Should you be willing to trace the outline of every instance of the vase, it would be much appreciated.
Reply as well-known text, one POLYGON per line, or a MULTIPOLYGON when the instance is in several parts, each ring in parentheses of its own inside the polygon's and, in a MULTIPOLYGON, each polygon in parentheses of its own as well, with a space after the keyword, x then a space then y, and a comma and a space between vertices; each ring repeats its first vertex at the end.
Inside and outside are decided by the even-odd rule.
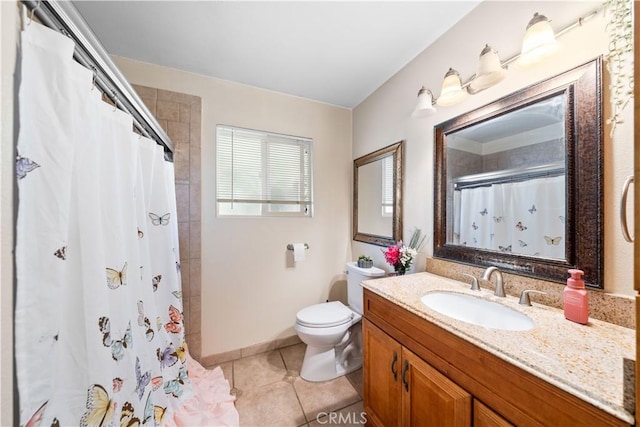
POLYGON ((406 271, 406 267, 402 265, 398 265, 394 266, 395 271, 397 275, 405 275, 406 271))

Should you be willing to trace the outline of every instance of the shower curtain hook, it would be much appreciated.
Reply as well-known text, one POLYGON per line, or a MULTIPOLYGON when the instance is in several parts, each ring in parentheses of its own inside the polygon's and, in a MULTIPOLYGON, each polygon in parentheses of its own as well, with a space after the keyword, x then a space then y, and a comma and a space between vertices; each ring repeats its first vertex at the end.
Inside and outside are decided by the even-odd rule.
POLYGON ((95 66, 91 66, 92 74, 92 82, 91 91, 93 91, 96 85, 97 71, 96 67, 95 66))
POLYGON ((38 0, 38 1, 35 7, 31 10, 29 18, 29 21, 27 25, 30 25, 33 20, 34 14, 35 11, 39 8, 41 4, 41 0, 38 0))
POLYGON ((117 94, 115 90, 112 90, 112 97, 114 104, 114 108, 113 112, 116 112, 118 107, 117 94))

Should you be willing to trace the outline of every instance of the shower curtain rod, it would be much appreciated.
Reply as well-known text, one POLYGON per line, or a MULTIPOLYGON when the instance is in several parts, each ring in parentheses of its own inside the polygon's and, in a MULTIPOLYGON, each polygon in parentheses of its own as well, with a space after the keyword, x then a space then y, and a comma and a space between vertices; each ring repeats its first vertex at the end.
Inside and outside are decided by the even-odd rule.
POLYGON ((502 183, 522 181, 543 177, 564 175, 565 171, 565 162, 555 162, 552 163, 524 168, 520 168, 510 169, 493 172, 489 172, 463 176, 453 179, 454 189, 459 190, 466 188, 472 188, 492 185, 502 183))
POLYGON ((164 147, 165 159, 172 161, 173 157, 173 144, 167 135, 132 87, 115 65, 98 39, 73 4, 69 1, 52 0, 48 1, 37 1, 21 0, 22 4, 44 25, 68 36, 75 42, 74 57, 77 62, 93 71, 95 83, 115 104, 119 108, 129 113, 132 117, 135 127, 141 134, 154 140, 164 147))

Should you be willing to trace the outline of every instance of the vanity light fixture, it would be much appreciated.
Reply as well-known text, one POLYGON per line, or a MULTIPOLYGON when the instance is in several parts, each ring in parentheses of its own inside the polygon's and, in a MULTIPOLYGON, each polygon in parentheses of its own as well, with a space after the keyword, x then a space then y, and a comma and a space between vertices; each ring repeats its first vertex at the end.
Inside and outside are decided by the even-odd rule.
POLYGON ((412 114, 413 118, 425 117, 432 114, 436 112, 436 110, 433 105, 433 95, 431 91, 423 86, 418 93, 416 106, 412 114))
POLYGON ((520 56, 517 61, 518 65, 526 66, 538 62, 554 53, 558 50, 558 46, 554 32, 549 19, 543 15, 535 13, 533 17, 528 23, 522 43, 522 47, 520 56))
POLYGON ((436 103, 440 106, 449 106, 457 104, 466 98, 467 93, 463 88, 459 72, 451 68, 446 72, 442 85, 440 96, 437 98, 436 103))
POLYGON ((480 60, 478 71, 475 76, 470 82, 467 89, 470 94, 475 94, 492 86, 493 86, 503 80, 507 74, 507 70, 502 64, 496 51, 494 50, 487 44, 481 53, 479 58, 480 60))
POLYGON ((498 83, 506 77, 508 65, 516 61, 521 66, 529 65, 542 60, 558 50, 558 45, 556 39, 573 29, 582 25, 588 20, 596 16, 601 9, 601 7, 579 18, 571 24, 563 28, 555 34, 550 24, 550 20, 537 12, 529 22, 523 40, 521 53, 515 55, 501 62, 496 52, 487 44, 480 54, 480 62, 477 73, 462 84, 459 72, 451 68, 446 74, 442 86, 440 97, 435 100, 432 92, 423 86, 418 93, 418 99, 416 107, 412 113, 413 118, 424 117, 435 112, 434 104, 441 106, 450 106, 459 103, 466 97, 467 93, 473 95, 498 83), (428 105, 429 100, 431 104, 430 109, 428 105))

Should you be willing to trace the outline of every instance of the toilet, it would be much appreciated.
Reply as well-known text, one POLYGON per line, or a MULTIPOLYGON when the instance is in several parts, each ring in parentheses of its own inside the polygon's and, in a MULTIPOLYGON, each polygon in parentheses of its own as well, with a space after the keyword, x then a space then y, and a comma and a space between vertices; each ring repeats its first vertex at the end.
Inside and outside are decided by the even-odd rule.
POLYGON ((385 276, 385 272, 377 267, 361 268, 357 266, 357 262, 346 263, 348 306, 339 301, 335 301, 317 304, 301 309, 296 316, 295 330, 300 338, 307 346, 300 374, 303 379, 314 382, 319 382, 333 379, 359 369, 362 365, 362 351, 361 322, 363 311, 363 289, 360 284, 362 281, 385 276))

